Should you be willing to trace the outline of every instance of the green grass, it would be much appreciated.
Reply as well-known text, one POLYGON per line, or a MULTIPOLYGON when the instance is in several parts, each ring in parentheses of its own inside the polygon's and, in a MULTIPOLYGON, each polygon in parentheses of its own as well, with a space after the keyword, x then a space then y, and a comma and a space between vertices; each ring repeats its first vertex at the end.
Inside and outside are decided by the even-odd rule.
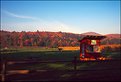
POLYGON ((1 55, 2 59, 7 60, 19 60, 32 59, 30 58, 34 59, 45 60, 45 61, 52 60, 73 60, 71 59, 75 56, 78 56, 79 58, 79 51, 61 51, 63 52, 57 50, 59 49, 56 48, 29 48, 31 47, 27 48, 25 47, 23 48, 16 48, 18 49, 12 48, 8 49, 1 52, 1 55))
POLYGON ((23 52, 40 52, 43 51, 41 52, 46 51, 58 51, 58 49, 57 48, 53 48, 41 47, 24 47, 22 48, 14 48, 2 49, 0 50, 2 54, 6 53, 10 53, 23 52))
POLYGON ((72 52, 74 51, 66 51, 62 52, 56 51, 41 51, 43 52, 39 51, 41 52, 21 52, 7 53, 1 54, 1 57, 5 60, 19 60, 32 59, 30 58, 34 59, 45 60, 45 61, 52 60, 72 60, 74 56, 78 56, 79 58, 79 52, 78 51, 72 52))
POLYGON ((111 52, 109 53, 104 53, 103 55, 104 57, 113 58, 119 58, 117 59, 121 58, 121 52, 111 52))
MULTIPOLYGON (((62 61, 60 60, 64 61, 62 60, 66 61, 64 60, 70 61, 74 60, 75 55, 77 57, 79 57, 80 52, 78 51, 58 51, 58 49, 56 48, 36 48, 28 47, 30 48, 25 47, 24 48, 20 48, 16 49, 16 50, 15 52, 15 48, 11 48, 1 54, 1 57, 2 59, 7 61, 8 60, 26 60, 31 59, 29 60, 33 59, 33 60, 35 59, 39 61, 46 61, 57 60, 55 61, 59 60, 62 61), (9 54, 8 51, 9 51, 11 50, 11 51, 9 54)), ((50 69, 73 69, 72 65, 74 64, 71 63, 52 63, 48 64, 39 64, 31 65, 27 65, 24 67, 22 68, 25 69, 41 69, 45 68, 50 69)), ((108 53, 102 54, 106 57, 119 58, 120 58, 120 53, 116 52, 114 53, 108 53)), ((84 69, 91 66, 96 65, 96 63, 90 63, 92 64, 84 63, 83 64, 79 64, 77 67, 77 69, 84 69)))
MULTIPOLYGON (((32 59, 30 58, 34 59, 45 60, 45 61, 52 60, 73 60, 74 55, 75 56, 79 57, 80 52, 78 51, 62 51, 62 52, 57 49, 58 48, 54 48, 38 47, 24 47, 22 48, 14 48, 4 49, 6 50, 2 49, 1 50, 1 58, 5 60, 19 60, 32 59)), ((120 52, 115 52, 111 53, 104 53, 103 56, 107 57, 116 58, 120 58, 121 55, 120 52)))

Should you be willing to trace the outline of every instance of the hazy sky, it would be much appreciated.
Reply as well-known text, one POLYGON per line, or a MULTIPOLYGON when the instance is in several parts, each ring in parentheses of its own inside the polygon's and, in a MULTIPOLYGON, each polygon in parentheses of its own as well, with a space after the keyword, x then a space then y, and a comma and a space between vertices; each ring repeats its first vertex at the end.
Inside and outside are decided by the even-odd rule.
POLYGON ((90 32, 96 32, 102 34, 116 33, 120 33, 120 2, 118 1, 2 1, 1 4, 1 28, 2 30, 15 31, 38 31, 36 30, 43 31, 52 31, 56 32, 60 31, 64 32, 81 33, 92 31, 90 32))

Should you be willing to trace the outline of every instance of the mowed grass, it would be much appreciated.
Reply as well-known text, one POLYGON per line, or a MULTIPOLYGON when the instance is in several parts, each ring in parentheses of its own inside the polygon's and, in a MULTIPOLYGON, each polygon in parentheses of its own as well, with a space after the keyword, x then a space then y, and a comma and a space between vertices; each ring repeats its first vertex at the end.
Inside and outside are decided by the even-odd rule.
POLYGON ((36 59, 48 61, 49 60, 71 60, 74 56, 78 56, 79 58, 79 50, 77 51, 59 51, 58 48, 20 48, 16 49, 13 48, 9 49, 1 53, 1 56, 3 60, 19 60, 32 59, 36 59))
POLYGON ((50 69, 52 70, 57 69, 62 70, 69 69, 73 69, 72 65, 73 67, 72 61, 73 61, 75 56, 78 57, 79 60, 79 51, 66 51, 68 50, 64 51, 60 51, 56 48, 20 48, 19 50, 18 48, 16 52, 15 49, 11 49, 9 50, 14 50, 10 52, 8 49, 8 52, 4 52, 1 54, 1 58, 4 60, 9 62, 10 61, 22 61, 26 60, 31 61, 37 60, 35 61, 71 61, 68 63, 69 62, 65 63, 66 62, 58 63, 41 63, 27 64, 29 63, 23 64, 19 64, 9 65, 9 69, 27 69, 32 70, 45 69, 49 70, 50 69))
MULTIPOLYGON (((65 50, 59 51, 58 48, 54 48, 40 47, 25 47, 21 48, 17 48, 1 49, 0 53, 1 51, 1 55, 0 55, 3 60, 18 60, 33 59, 38 59, 47 61, 50 60, 71 60, 75 57, 73 56, 79 57, 80 51, 78 50, 71 50, 73 49, 69 50, 65 50)), ((112 53, 103 53, 102 56, 107 57, 115 58, 119 58, 121 57, 121 53, 119 52, 112 52, 114 53, 110 52, 112 53)))

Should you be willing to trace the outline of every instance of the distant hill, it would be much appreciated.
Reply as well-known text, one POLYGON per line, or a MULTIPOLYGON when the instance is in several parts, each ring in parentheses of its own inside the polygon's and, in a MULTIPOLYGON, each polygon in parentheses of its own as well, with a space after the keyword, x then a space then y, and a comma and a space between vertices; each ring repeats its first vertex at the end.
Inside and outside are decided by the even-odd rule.
MULTIPOLYGON (((0 31, 0 46, 3 47, 12 47, 21 46, 19 47, 28 46, 32 46, 47 47, 52 47, 67 46, 79 46, 79 44, 78 40, 84 35, 101 35, 101 34, 94 32, 88 32, 80 34, 69 33, 63 32, 49 32, 43 31, 29 32, 21 31, 23 32, 18 32, 12 31, 14 32, 5 31, 1 30, 3 31, 0 31)), ((120 44, 121 41, 120 34, 108 34, 104 36, 108 37, 102 40, 102 44, 120 44)))
POLYGON ((105 34, 106 38, 102 40, 102 44, 121 44, 121 34, 106 34, 106 36, 105 34))
POLYGON ((80 34, 83 35, 91 35, 100 36, 101 34, 94 32, 87 32, 85 33, 80 34))
POLYGON ((100 36, 103 35, 101 36, 106 36, 108 38, 121 38, 121 34, 108 34, 104 35, 94 32, 84 32, 86 33, 81 33, 81 35, 91 35, 100 36))
POLYGON ((108 35, 104 35, 107 36, 109 38, 121 38, 121 34, 106 34, 108 35))

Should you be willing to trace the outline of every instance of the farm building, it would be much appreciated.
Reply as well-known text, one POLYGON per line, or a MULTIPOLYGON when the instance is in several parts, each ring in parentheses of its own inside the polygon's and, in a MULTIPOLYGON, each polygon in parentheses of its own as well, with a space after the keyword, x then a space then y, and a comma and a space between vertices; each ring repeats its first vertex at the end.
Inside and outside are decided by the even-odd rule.
POLYGON ((101 40, 105 38, 105 36, 97 36, 91 35, 87 35, 85 36, 84 36, 79 40, 80 44, 80 60, 83 59, 97 59, 101 57, 101 55, 100 44, 101 40))

